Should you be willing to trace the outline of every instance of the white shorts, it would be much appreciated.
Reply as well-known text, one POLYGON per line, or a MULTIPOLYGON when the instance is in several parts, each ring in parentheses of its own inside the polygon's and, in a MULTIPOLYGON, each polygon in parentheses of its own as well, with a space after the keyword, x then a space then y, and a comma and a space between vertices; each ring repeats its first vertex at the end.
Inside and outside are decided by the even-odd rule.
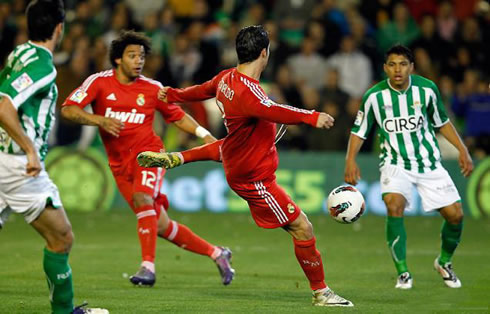
POLYGON ((37 177, 30 177, 26 175, 27 157, 22 155, 11 155, 0 152, 0 216, 3 221, 11 211, 23 215, 27 223, 30 223, 36 219, 46 207, 49 204, 56 208, 62 207, 62 205, 57 187, 51 180, 44 168, 44 164, 42 165, 43 169, 37 177))
POLYGON ((445 207, 461 200, 461 198, 451 178, 446 170, 441 166, 430 172, 426 173, 416 173, 408 171, 401 167, 393 165, 384 165, 380 170, 381 174, 380 179, 382 195, 389 193, 395 193, 402 194, 407 202, 406 207, 407 209, 412 201, 412 186, 415 186, 421 198, 423 210, 428 212, 445 207))

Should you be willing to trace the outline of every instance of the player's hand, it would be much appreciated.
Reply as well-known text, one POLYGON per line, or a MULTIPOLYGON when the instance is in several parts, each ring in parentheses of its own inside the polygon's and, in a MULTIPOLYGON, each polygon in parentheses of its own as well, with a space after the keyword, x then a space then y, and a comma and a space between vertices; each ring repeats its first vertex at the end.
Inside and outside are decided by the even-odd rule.
POLYGON ((473 164, 472 159, 467 150, 465 148, 465 150, 459 152, 459 165, 461 169, 461 174, 462 172, 463 176, 467 177, 472 173, 473 169, 473 164))
POLYGON ((334 124, 334 118, 328 114, 323 112, 322 111, 319 115, 317 122, 316 128, 328 129, 332 127, 334 124))
POLYGON ((355 160, 351 161, 346 161, 346 163, 344 175, 344 181, 349 184, 354 185, 356 185, 360 179, 361 178, 360 174, 360 170, 355 160))
POLYGON ((164 102, 167 102, 167 92, 169 88, 168 86, 161 88, 158 92, 158 99, 164 102))
POLYGON ((212 143, 217 141, 217 140, 214 136, 210 134, 211 135, 206 135, 203 139, 206 144, 212 143))
POLYGON ((124 123, 119 120, 118 119, 105 117, 101 117, 101 118, 98 124, 103 130, 112 135, 116 137, 119 137, 120 132, 124 127, 124 123))
POLYGON ((32 152, 27 153, 27 159, 26 172, 27 176, 31 176, 34 177, 38 176, 42 168, 41 169, 41 164, 37 153, 34 149, 32 152))

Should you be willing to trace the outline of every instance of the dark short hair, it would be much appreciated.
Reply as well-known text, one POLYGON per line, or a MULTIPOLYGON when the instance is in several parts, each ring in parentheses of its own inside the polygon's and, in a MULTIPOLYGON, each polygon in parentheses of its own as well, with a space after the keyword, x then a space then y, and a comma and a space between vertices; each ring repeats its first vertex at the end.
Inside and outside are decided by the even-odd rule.
POLYGON ((406 57, 409 61, 410 63, 414 63, 414 57, 412 52, 409 48, 405 46, 400 44, 397 44, 393 46, 386 52, 384 62, 386 63, 388 59, 388 58, 391 54, 402 55, 406 57))
POLYGON ((267 31, 260 24, 255 26, 248 26, 241 29, 237 35, 236 40, 236 50, 239 64, 250 62, 256 60, 260 55, 262 49, 266 49, 269 45, 269 40, 267 31))
POLYGON ((51 39, 53 35, 56 26, 59 24, 64 22, 65 16, 64 5, 62 0, 34 0, 29 3, 26 9, 27 24, 28 32, 28 38, 33 41, 38 41, 43 42, 51 39))
POLYGON ((149 38, 142 33, 136 32, 132 30, 127 31, 122 31, 116 39, 111 42, 109 54, 110 61, 113 66, 117 67, 116 59, 122 58, 125 48, 129 45, 139 45, 144 46, 145 54, 149 54, 151 50, 151 43, 149 38))

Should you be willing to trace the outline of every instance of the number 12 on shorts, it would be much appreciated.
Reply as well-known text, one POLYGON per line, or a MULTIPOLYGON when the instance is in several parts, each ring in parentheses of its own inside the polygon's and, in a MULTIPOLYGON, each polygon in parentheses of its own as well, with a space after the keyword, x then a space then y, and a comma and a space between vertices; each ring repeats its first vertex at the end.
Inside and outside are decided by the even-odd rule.
POLYGON ((150 171, 144 170, 142 172, 142 179, 141 183, 142 185, 150 187, 152 189, 154 189, 154 184, 156 180, 156 174, 150 171))

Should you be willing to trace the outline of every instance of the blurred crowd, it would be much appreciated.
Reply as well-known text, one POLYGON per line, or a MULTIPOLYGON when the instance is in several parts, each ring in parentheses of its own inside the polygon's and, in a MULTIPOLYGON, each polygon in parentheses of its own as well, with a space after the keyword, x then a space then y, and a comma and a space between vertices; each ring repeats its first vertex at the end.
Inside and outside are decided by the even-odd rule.
MULTIPOLYGON (((435 81, 438 85, 448 112, 474 155, 484 157, 490 150, 490 44, 490 6, 488 1, 476 0, 269 0, 262 1, 246 0, 64 0, 67 9, 65 36, 54 58, 58 70, 59 104, 90 74, 110 68, 108 57, 108 46, 122 29, 132 29, 146 33, 152 40, 152 54, 147 57, 144 75, 160 81, 164 85, 183 87, 206 81, 222 70, 236 65, 235 37, 240 28, 248 25, 263 24, 269 32, 271 58, 261 81, 272 99, 298 107, 326 111, 336 119, 336 125, 330 132, 301 126, 290 126, 278 145, 282 149, 324 151, 345 151, 350 129, 364 92, 371 86, 384 78, 382 69, 384 53, 392 44, 400 43, 413 48, 416 73, 435 81)), ((28 0, 0 0, 0 52, 1 66, 14 46, 27 40, 24 12, 28 0)), ((198 121, 219 137, 225 136, 220 116, 212 102, 182 104, 198 121)), ((58 120, 58 126, 52 137, 52 145, 66 145, 76 143, 82 135, 82 127, 58 120)), ((197 144, 194 138, 168 129, 158 120, 155 126, 164 138, 168 149, 186 148, 197 144)), ((377 150, 376 137, 373 133, 363 147, 365 151, 377 150)))

